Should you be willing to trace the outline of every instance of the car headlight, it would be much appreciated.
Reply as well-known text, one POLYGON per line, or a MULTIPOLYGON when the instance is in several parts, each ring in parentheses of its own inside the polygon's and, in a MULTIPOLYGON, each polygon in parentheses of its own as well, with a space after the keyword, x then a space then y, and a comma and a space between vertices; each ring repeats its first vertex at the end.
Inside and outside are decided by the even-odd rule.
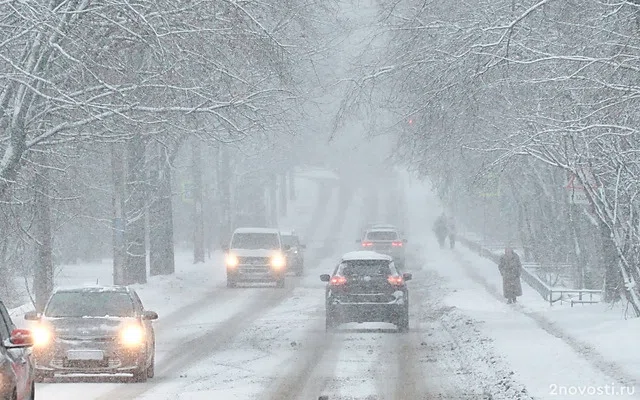
POLYGON ((37 326, 30 330, 31 332, 35 348, 36 347, 44 347, 50 344, 53 335, 51 329, 44 326, 37 326))
POLYGON ((227 254, 225 261, 227 268, 234 268, 238 266, 239 262, 239 261, 238 257, 233 254, 227 254))
POLYGON ((120 335, 122 342, 127 346, 137 346, 141 345, 144 341, 145 337, 144 331, 141 326, 135 325, 130 325, 123 328, 120 335))
POLYGON ((277 270, 284 268, 286 265, 286 260, 282 255, 278 254, 272 257, 270 263, 272 268, 273 268, 277 270))

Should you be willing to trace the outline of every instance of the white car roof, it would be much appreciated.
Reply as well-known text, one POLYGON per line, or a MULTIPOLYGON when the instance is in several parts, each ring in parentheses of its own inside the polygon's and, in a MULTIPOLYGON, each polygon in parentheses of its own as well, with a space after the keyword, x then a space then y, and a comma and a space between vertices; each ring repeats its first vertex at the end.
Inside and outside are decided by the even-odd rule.
POLYGON ((385 260, 392 261, 392 257, 387 255, 378 253, 373 251, 354 251, 346 253, 342 256, 341 261, 368 260, 385 260))
POLYGON ((294 230, 280 230, 280 234, 286 236, 298 236, 296 231, 294 230))
POLYGON ((234 231, 234 235, 236 233, 262 233, 279 234, 279 230, 274 228, 270 228, 248 227, 244 227, 242 228, 238 228, 234 231))
POLYGON ((398 233, 398 230, 395 228, 373 228, 367 230, 367 234, 369 232, 393 232, 398 233))

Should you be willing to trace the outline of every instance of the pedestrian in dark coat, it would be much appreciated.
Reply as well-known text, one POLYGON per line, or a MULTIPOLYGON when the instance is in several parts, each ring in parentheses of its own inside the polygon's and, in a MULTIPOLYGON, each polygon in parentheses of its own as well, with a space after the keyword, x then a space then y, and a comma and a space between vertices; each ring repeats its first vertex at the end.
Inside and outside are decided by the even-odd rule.
POLYGON ((434 223, 433 230, 438 240, 440 247, 444 248, 445 243, 448 233, 448 228, 447 219, 444 213, 438 217, 434 223))
POLYGON ((509 304, 516 303, 516 298, 522 295, 521 276, 522 265, 519 256, 514 252, 512 248, 506 248, 505 253, 501 258, 498 267, 503 279, 503 294, 509 304))
POLYGON ((455 246, 456 238, 456 234, 457 230, 456 229, 456 225, 454 220, 451 216, 448 221, 448 234, 450 246, 452 250, 455 246))

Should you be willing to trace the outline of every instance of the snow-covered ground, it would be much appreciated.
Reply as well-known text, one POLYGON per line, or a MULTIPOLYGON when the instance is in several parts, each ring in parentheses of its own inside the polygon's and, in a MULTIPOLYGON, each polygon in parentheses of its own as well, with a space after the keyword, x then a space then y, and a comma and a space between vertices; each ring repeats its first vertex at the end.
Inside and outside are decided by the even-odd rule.
MULTIPOLYGON (((259 286, 234 289, 225 288, 221 255, 217 253, 204 264, 192 264, 189 252, 178 252, 175 276, 151 278, 148 284, 136 286, 146 306, 161 315, 156 325, 157 345, 156 377, 143 384, 95 381, 83 382, 66 380, 38 385, 38 399, 278 399, 315 399, 321 394, 329 395, 331 400, 416 399, 590 399, 637 398, 630 396, 589 395, 590 391, 623 390, 633 383, 638 370, 631 334, 638 329, 636 321, 624 321, 619 311, 606 310, 603 306, 549 307, 536 292, 525 286, 519 306, 506 305, 500 294, 500 279, 495 264, 462 247, 453 250, 439 249, 429 229, 440 208, 426 186, 411 182, 404 193, 407 205, 410 270, 415 275, 411 283, 411 331, 400 335, 391 324, 346 324, 333 334, 324 331, 324 285, 317 276, 331 271, 341 253, 353 249, 364 218, 370 218, 368 192, 357 190, 340 191, 338 184, 318 191, 317 180, 300 176, 297 183, 300 195, 280 222, 310 234, 305 277, 289 277, 285 290, 259 286)), ((77 284, 96 281, 109 282, 110 262, 63 269, 58 279, 77 284)))

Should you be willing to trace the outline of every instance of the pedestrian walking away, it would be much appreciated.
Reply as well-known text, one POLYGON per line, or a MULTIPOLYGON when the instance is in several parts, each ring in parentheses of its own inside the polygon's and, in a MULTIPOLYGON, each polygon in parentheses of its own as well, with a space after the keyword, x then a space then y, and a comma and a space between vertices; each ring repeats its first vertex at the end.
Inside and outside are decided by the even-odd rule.
POLYGON ((448 221, 448 236, 451 250, 455 247, 456 239, 456 233, 457 233, 455 221, 451 216, 448 221))
POLYGON ((521 277, 522 265, 519 257, 511 247, 507 247, 504 254, 501 258, 498 267, 503 279, 503 294, 506 299, 508 304, 512 304, 516 302, 516 298, 522 295, 521 277))
POLYGON ((443 212, 436 220, 433 227, 433 230, 438 240, 438 242, 441 248, 444 248, 445 243, 448 233, 448 229, 446 216, 443 212))

